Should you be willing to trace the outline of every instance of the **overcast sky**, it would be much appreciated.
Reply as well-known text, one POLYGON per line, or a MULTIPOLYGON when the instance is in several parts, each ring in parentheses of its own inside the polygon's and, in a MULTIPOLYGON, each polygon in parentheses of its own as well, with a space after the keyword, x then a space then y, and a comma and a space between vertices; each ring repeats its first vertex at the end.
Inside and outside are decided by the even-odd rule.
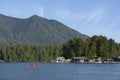
POLYGON ((80 32, 81 33, 91 36, 96 35, 101 35, 106 36, 109 38, 113 38, 115 41, 120 42, 120 0, 0 0, 0 14, 5 14, 3 15, 11 16, 19 18, 27 18, 33 15, 37 15, 50 19, 55 19, 76 30, 80 32))

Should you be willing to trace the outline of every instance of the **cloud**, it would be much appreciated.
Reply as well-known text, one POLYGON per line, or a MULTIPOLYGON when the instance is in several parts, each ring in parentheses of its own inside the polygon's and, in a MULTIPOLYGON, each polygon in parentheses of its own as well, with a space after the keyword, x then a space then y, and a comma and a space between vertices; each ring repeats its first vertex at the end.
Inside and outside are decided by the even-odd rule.
MULTIPOLYGON (((77 27, 81 22, 84 18, 85 16, 81 14, 83 13, 76 13, 67 8, 60 8, 58 9, 57 9, 53 11, 53 15, 55 16, 55 20, 56 19, 63 22, 64 24, 64 22, 68 22, 69 25, 72 26, 77 27)), ((67 24, 68 23, 66 23, 66 24, 67 24)))
POLYGON ((87 12, 90 13, 86 15, 86 19, 85 24, 94 23, 94 24, 98 22, 103 19, 105 15, 105 11, 104 8, 100 8, 102 7, 98 8, 92 11, 93 12, 87 12))
POLYGON ((90 36, 97 35, 103 35, 109 37, 107 38, 112 38, 116 40, 118 42, 120 42, 119 37, 118 37, 120 32, 119 31, 120 16, 119 15, 115 15, 118 17, 111 17, 108 12, 110 11, 107 8, 107 7, 100 6, 91 10, 85 11, 79 11, 75 12, 70 10, 70 9, 67 8, 63 9, 65 8, 58 9, 54 11, 55 15, 53 16, 57 16, 56 19, 61 21, 69 26, 74 29, 82 33, 86 34, 90 36))
POLYGON ((109 38, 113 38, 115 41, 120 43, 119 36, 120 36, 119 33, 120 35, 119 26, 120 20, 120 16, 118 16, 113 19, 108 20, 110 21, 105 22, 105 24, 104 24, 101 22, 94 26, 90 26, 86 28, 90 30, 87 30, 87 32, 85 32, 91 36, 94 35, 103 35, 108 37, 109 38), (101 25, 102 24, 104 25, 101 25))
POLYGON ((77 12, 69 11, 71 10, 67 8, 63 8, 55 10, 55 12, 54 12, 57 19, 63 21, 67 20, 68 21, 72 22, 73 25, 76 26, 80 24, 86 25, 91 24, 95 24, 103 19, 105 15, 105 11, 103 7, 97 7, 99 8, 95 8, 94 10, 87 11, 83 13, 84 12, 77 12))

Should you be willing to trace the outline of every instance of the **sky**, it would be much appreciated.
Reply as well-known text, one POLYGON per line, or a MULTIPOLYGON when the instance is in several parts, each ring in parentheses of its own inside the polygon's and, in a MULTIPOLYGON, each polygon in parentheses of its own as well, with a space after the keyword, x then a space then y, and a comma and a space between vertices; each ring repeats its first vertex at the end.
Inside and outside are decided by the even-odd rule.
POLYGON ((27 18, 33 15, 38 15, 38 16, 50 19, 54 19, 59 21, 73 29, 77 30, 79 32, 87 35, 91 37, 91 36, 96 35, 102 35, 108 37, 108 39, 111 38, 120 43, 120 5, 120 0, 0 0, 0 14, 3 14, 9 16, 20 18, 27 18))

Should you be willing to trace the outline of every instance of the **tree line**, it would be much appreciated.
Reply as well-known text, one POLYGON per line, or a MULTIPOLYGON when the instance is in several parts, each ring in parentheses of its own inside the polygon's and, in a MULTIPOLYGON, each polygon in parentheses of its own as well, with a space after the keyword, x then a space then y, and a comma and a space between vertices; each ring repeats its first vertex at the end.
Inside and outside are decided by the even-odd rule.
POLYGON ((107 39, 107 37, 103 36, 96 36, 95 34, 95 36, 88 38, 84 41, 81 41, 83 40, 79 38, 75 38, 69 41, 65 44, 64 44, 62 49, 63 53, 63 55, 65 58, 69 58, 81 56, 87 57, 91 58, 100 57, 104 60, 109 59, 111 59, 115 57, 120 56, 120 44, 115 42, 113 39, 107 39))
POLYGON ((22 45, 18 45, 16 46, 1 46, 0 49, 0 59, 6 62, 47 62, 51 60, 53 60, 57 57, 62 54, 61 46, 32 46, 28 45, 24 46, 22 45))
POLYGON ((66 59, 74 57, 88 57, 92 58, 96 57, 100 57, 104 60, 106 59, 110 59, 117 56, 120 56, 120 44, 115 42, 113 39, 107 39, 107 37, 103 36, 93 36, 88 38, 84 41, 80 38, 75 38, 71 40, 70 40, 64 44, 62 45, 53 45, 39 46, 23 45, 6 46, 0 46, 0 60, 2 60, 6 62, 37 62, 35 61, 40 62, 47 62, 51 60, 55 60, 58 56, 64 56, 66 59))

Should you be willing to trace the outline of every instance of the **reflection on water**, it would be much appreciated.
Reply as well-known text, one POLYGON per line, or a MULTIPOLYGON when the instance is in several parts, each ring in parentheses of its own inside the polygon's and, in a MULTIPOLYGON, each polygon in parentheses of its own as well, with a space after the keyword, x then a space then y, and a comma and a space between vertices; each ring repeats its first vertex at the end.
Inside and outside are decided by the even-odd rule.
POLYGON ((50 64, 36 63, 38 64, 34 63, 3 63, 5 64, 0 64, 0 80, 120 80, 120 64, 50 64))

